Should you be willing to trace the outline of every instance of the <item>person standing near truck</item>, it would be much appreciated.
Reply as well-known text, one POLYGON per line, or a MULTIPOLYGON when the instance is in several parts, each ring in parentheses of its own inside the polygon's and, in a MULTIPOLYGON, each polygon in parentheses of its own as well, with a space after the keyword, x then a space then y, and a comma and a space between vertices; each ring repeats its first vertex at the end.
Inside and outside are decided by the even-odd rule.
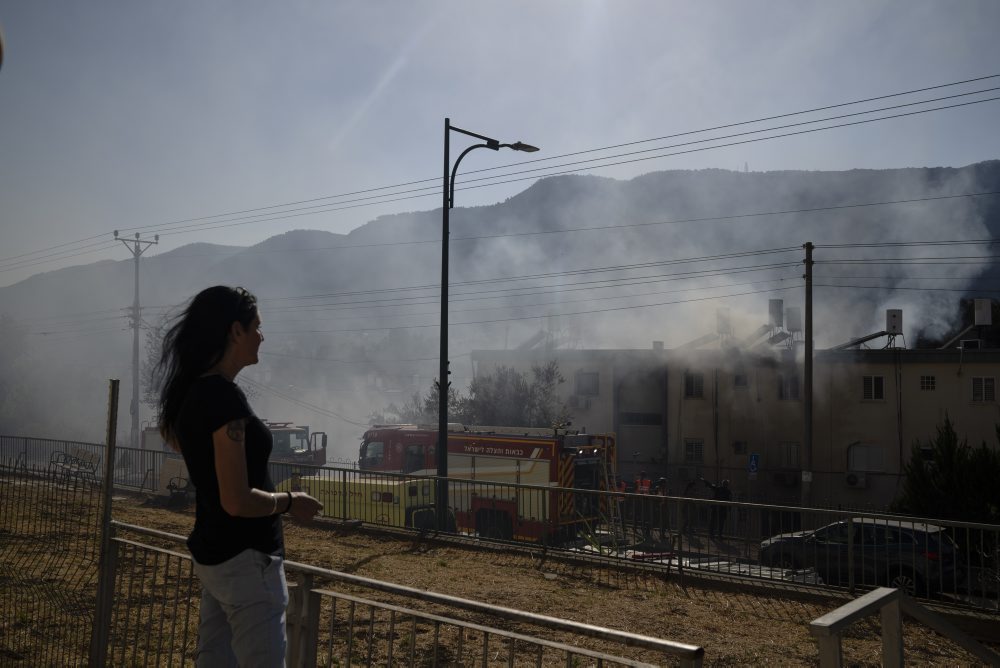
POLYGON ((267 468, 273 444, 270 432, 249 406, 246 397, 233 380, 242 369, 258 362, 258 349, 264 339, 255 296, 241 288, 215 286, 197 294, 165 335, 158 372, 161 382, 159 430, 167 443, 182 453, 196 491, 196 522, 187 542, 202 589, 198 643, 195 658, 197 666, 283 666, 286 648, 285 611, 289 597, 283 568, 284 548, 281 514, 288 513, 301 521, 313 518, 323 506, 303 491, 276 493, 267 468))
MULTIPOLYGON (((721 538, 724 527, 727 519, 729 508, 727 504, 712 504, 710 511, 709 537, 716 536, 721 538)), ((713 495, 713 499, 719 501, 731 501, 732 497, 729 480, 724 480, 719 484, 712 483, 701 477, 701 481, 707 486, 712 489, 713 495)))

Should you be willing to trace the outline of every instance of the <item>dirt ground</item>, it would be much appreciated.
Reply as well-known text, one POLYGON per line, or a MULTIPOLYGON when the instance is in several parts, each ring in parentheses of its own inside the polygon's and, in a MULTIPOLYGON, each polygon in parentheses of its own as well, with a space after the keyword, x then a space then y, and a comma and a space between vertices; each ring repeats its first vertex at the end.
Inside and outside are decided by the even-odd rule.
MULTIPOLYGON (((436 541, 415 536, 328 524, 303 525, 286 520, 287 559, 343 572, 542 614, 700 646, 705 648, 705 665, 815 665, 818 661, 817 645, 808 632, 808 622, 843 604, 846 599, 821 597, 788 590, 764 590, 671 575, 541 557, 522 551, 436 541)), ((949 640, 924 627, 908 621, 904 623, 905 661, 910 665, 976 665, 980 662, 949 640)), ((193 512, 150 507, 136 499, 118 498, 113 507, 114 520, 186 535, 193 521, 193 512)), ((877 616, 855 625, 843 640, 844 658, 846 665, 881 665, 881 635, 877 616)))

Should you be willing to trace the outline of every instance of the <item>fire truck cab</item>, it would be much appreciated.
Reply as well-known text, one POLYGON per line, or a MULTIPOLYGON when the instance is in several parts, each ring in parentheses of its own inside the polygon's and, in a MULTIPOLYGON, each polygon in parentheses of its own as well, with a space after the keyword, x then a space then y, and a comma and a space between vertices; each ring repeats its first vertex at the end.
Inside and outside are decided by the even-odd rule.
MULTIPOLYGON (((471 427, 451 423, 448 434, 449 507, 453 510, 459 531, 500 539, 542 542, 564 542, 576 538, 583 527, 594 527, 601 521, 601 502, 597 495, 576 493, 571 490, 608 490, 615 475, 616 450, 613 434, 566 433, 549 428, 471 427)), ((433 476, 437 474, 437 427, 412 425, 377 425, 365 432, 359 454, 359 467, 362 471, 404 473, 416 476, 433 476)))
POLYGON ((296 464, 305 464, 321 466, 326 464, 327 433, 318 431, 310 433, 309 426, 297 425, 290 422, 271 422, 264 419, 264 423, 271 433, 273 441, 272 461, 296 464))

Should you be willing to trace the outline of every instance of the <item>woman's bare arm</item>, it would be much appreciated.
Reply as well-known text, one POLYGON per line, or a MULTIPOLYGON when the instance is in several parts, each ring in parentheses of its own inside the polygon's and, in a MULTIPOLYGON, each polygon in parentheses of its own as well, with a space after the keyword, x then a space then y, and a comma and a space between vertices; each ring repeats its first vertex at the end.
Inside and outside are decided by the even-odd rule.
POLYGON ((304 520, 312 518, 322 508, 322 504, 307 494, 295 491, 291 496, 284 492, 272 493, 249 486, 245 451, 245 419, 237 419, 212 432, 221 506, 229 515, 244 517, 262 517, 289 511, 297 519, 304 520))

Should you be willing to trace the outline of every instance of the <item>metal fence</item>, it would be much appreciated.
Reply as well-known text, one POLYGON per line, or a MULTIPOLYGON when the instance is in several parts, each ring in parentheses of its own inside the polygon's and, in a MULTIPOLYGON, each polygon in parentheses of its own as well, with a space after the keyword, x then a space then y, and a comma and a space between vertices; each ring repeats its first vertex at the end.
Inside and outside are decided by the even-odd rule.
MULTIPOLYGON (((798 585, 835 587, 853 592, 884 585, 900 586, 916 597, 935 600, 936 604, 1000 612, 1000 526, 876 513, 678 497, 451 479, 449 483, 450 532, 468 538, 538 546, 577 557, 696 575, 728 576, 798 585)), ((415 531, 435 531, 435 477, 365 472, 353 467, 322 467, 272 462, 270 471, 279 489, 305 490, 322 501, 326 518, 415 531)), ((102 445, 49 440, 0 437, 0 464, 9 469, 28 468, 83 481, 101 481, 102 445)), ((180 458, 174 453, 118 448, 112 474, 116 488, 151 492, 165 503, 189 501, 193 494, 180 458)))
MULTIPOLYGON (((47 665, 188 665, 195 649, 200 590, 188 555, 176 549, 182 538, 150 529, 109 522, 115 533, 101 553, 101 525, 108 512, 109 488, 101 489, 109 469, 101 466, 105 449, 97 444, 0 437, 0 664, 47 665)), ((289 562, 286 566, 294 587, 288 622, 292 665, 462 665, 503 663, 509 665, 700 665, 703 651, 700 647, 547 617, 289 562)), ((146 488, 138 469, 163 465, 123 448, 110 471, 112 487, 121 490, 146 488)))
POLYGON ((100 489, 88 466, 76 471, 71 469, 67 459, 65 468, 49 470, 49 461, 63 460, 54 453, 78 451, 88 462, 100 446, 73 442, 0 437, 0 611, 0 664, 20 662, 34 666, 71 666, 87 664, 98 576, 100 515, 101 503, 100 489))
MULTIPOLYGON (((704 652, 700 647, 553 618, 416 589, 293 562, 285 562, 291 589, 288 619, 290 665, 481 665, 502 663, 509 665, 577 665, 588 663, 602 665, 643 666, 670 664, 699 665, 704 652), (374 600, 377 594, 386 595, 389 600, 374 600), (498 619, 509 623, 500 628, 498 619)), ((115 522, 116 537, 112 541, 115 601, 105 618, 99 611, 97 623, 105 629, 108 663, 115 665, 175 665, 191 655, 195 644, 194 625, 197 618, 198 586, 187 555, 139 541, 152 539, 177 544, 183 537, 115 522)))
MULTIPOLYGON (((933 599, 937 605, 1000 612, 1000 525, 909 517, 891 514, 589 490, 450 479, 448 486, 448 504, 452 520, 447 531, 472 538, 532 545, 572 555, 687 574, 736 577, 801 586, 832 587, 855 593, 879 586, 900 587, 916 598, 933 599)), ((323 514, 329 518, 418 531, 436 530, 434 478, 326 467, 280 465, 272 465, 280 489, 307 490, 324 504, 323 514)))

